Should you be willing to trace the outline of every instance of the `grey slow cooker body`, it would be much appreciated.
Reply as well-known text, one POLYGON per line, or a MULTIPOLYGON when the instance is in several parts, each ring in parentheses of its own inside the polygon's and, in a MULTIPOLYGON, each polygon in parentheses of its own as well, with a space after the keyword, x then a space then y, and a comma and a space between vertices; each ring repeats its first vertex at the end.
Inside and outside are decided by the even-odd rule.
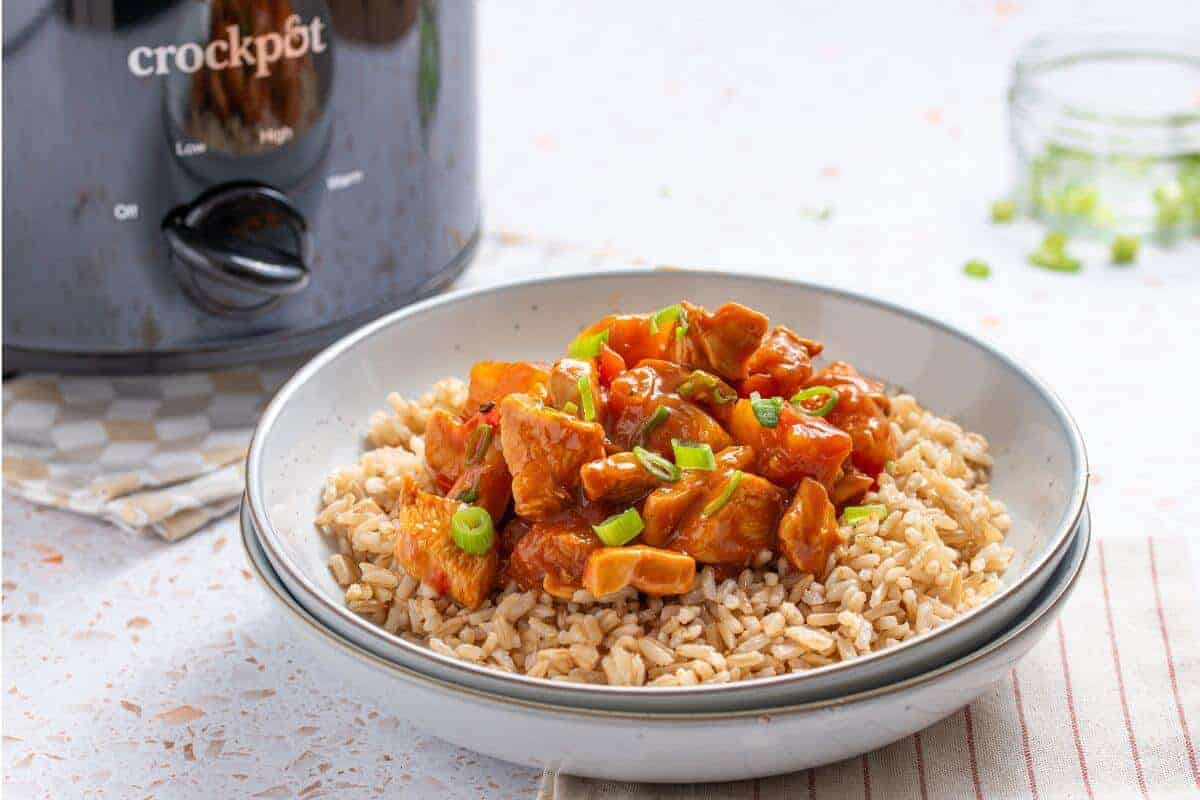
POLYGON ((435 289, 452 279, 468 263, 479 234, 474 0, 158 0, 66 0, 31 12, 25 3, 4 4, 3 281, 5 370, 157 371, 226 365, 312 350, 360 323, 435 289), (261 89, 240 111, 219 86, 221 105, 192 85, 200 80, 261 89), (236 115, 273 102, 303 108, 260 119, 257 129, 236 115), (257 14, 289 19, 286 27, 257 22, 227 33, 217 13, 250 20, 257 14), (239 43, 244 58, 260 57, 261 67, 242 63, 236 77, 222 71, 239 43))

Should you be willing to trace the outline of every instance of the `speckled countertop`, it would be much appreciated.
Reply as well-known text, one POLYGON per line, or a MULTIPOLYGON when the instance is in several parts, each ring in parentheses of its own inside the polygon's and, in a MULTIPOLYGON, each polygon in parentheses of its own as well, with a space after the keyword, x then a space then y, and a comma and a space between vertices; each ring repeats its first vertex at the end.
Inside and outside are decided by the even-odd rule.
MULTIPOLYGON (((986 201, 1006 190, 1008 167, 1003 93, 1013 49, 1029 34, 1124 4, 972 2, 926 10, 907 4, 825 4, 784 16, 780 5, 606 3, 581 5, 568 14, 549 2, 481 6, 485 192, 490 233, 486 255, 460 282, 473 285, 589 264, 682 264, 785 274, 866 291, 930 312, 983 336, 1028 363, 1057 389, 1083 428, 1093 467, 1091 504, 1097 537, 1179 534, 1200 543, 1190 518, 1200 487, 1190 453, 1200 436, 1194 406, 1200 385, 1200 247, 1195 242, 1167 251, 1147 248, 1135 268, 1115 268, 1085 248, 1089 268, 1080 276, 1046 273, 1023 263, 1040 233, 1030 224, 998 228, 986 223, 986 201), (990 281, 971 281, 959 269, 967 258, 987 258, 994 270, 990 281), (832 218, 816 221, 812 210, 827 207, 832 218)), ((532 797, 539 775, 444 744, 314 676, 250 576, 231 519, 172 546, 5 498, 3 530, 3 778, 6 797, 438 797, 532 797)), ((1177 30, 1187 3, 1150 2, 1128 12, 1177 30)))

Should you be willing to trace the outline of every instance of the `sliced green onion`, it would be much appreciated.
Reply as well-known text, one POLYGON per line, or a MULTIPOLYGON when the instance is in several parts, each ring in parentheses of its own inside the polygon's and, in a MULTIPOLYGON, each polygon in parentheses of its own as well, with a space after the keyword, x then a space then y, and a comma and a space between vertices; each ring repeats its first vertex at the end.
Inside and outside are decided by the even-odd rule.
POLYGON ((780 413, 783 406, 783 398, 779 397, 759 398, 750 400, 751 406, 760 425, 766 428, 774 428, 778 425, 780 413))
POLYGON ((734 493, 740 484, 743 474, 741 470, 735 470, 719 496, 710 503, 705 506, 701 513, 701 517, 710 517, 716 514, 728 504, 734 493))
POLYGON ((980 279, 985 279, 989 277, 991 272, 990 266, 986 262, 977 259, 973 259, 966 262, 963 267, 963 272, 970 277, 980 279))
POLYGON ((685 470, 696 470, 711 471, 715 469, 715 458, 711 447, 706 443, 700 443, 688 442, 672 438, 672 445, 676 467, 685 470))
POLYGON ((843 519, 845 523, 852 525, 872 517, 881 520, 887 517, 888 512, 885 506, 881 504, 871 504, 873 505, 855 506, 848 506, 843 509, 843 519))
POLYGON ((699 391, 706 390, 711 391, 713 400, 719 404, 731 402, 737 398, 736 392, 726 385, 716 376, 702 370, 696 370, 679 385, 676 391, 681 397, 690 398, 699 391))
POLYGON ((583 413, 583 419, 586 421, 594 421, 596 417, 596 407, 591 385, 587 376, 580 376, 577 381, 583 413))
POLYGON ((661 480, 672 483, 677 481, 683 476, 680 468, 660 455, 636 445, 632 452, 639 463, 648 473, 661 480))
POLYGON ((658 406, 653 414, 644 421, 636 433, 633 440, 634 444, 644 444, 651 432, 668 419, 670 411, 664 406, 658 406))
POLYGON ((478 485, 474 485, 459 493, 459 494, 455 499, 464 503, 474 503, 478 498, 478 485))
POLYGON ((621 513, 614 515, 597 525, 592 525, 593 529, 604 545, 612 547, 621 546, 626 544, 638 536, 644 528, 644 523, 636 508, 632 507, 621 513))
POLYGON ((568 355, 573 358, 590 359, 599 356, 603 344, 608 343, 611 331, 607 328, 598 333, 586 336, 580 335, 568 346, 568 355))
POLYGON ((1030 263, 1053 271, 1074 273, 1079 272, 1082 268, 1081 262, 1062 253, 1057 253, 1039 250, 1029 255, 1028 259, 1030 263))
POLYGON ((790 402, 807 415, 823 417, 830 413, 837 405, 839 398, 838 392, 830 386, 813 386, 798 393, 791 398, 790 402), (825 397, 826 400, 823 405, 816 409, 811 409, 804 405, 804 401, 816 397, 825 397))
POLYGON ((494 433, 494 427, 487 423, 480 423, 472 432, 468 442, 466 464, 471 465, 480 462, 483 458, 492 441, 494 433))
POLYGON ((1065 254, 1065 249, 1067 242, 1067 236, 1065 232, 1061 231, 1050 231, 1044 238, 1039 249, 1047 253, 1056 254, 1060 255, 1065 254))
POLYGON ((991 218, 993 222, 1001 224, 1012 222, 1016 215, 1016 205, 1012 200, 1006 199, 1001 199, 993 202, 991 206, 991 218))
POLYGON ((476 506, 465 506, 454 513, 451 524, 453 541, 461 550, 474 555, 485 555, 491 550, 494 540, 494 527, 490 514, 483 508, 476 506))
POLYGON ((662 326, 677 322, 676 337, 682 337, 688 329, 688 322, 686 314, 681 304, 676 304, 659 310, 650 316, 650 334, 657 334, 662 326))
POLYGON ((1111 247, 1111 259, 1114 264, 1128 264, 1134 262, 1137 257, 1139 246, 1139 240, 1137 236, 1127 235, 1119 235, 1114 238, 1111 247))
POLYGON ((567 414, 574 416, 578 414, 579 408, 573 401, 569 401, 563 405, 562 411, 567 414))

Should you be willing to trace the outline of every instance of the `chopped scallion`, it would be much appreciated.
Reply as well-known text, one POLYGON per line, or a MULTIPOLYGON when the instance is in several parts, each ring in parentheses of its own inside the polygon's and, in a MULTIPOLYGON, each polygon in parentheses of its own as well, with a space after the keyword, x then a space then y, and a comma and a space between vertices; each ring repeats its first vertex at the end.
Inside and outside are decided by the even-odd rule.
POLYGON ((837 405, 839 398, 838 392, 830 386, 813 386, 798 393, 790 399, 791 404, 807 415, 823 417, 830 413, 837 405), (825 402, 819 407, 815 409, 810 408, 803 403, 808 400, 817 397, 826 397, 825 402))
POLYGON ((648 473, 661 480, 672 483, 677 481, 683 476, 680 468, 660 455, 636 445, 632 452, 639 463, 648 473))
POLYGON ((453 541, 461 550, 474 555, 485 555, 491 550, 494 540, 494 527, 490 514, 483 508, 476 506, 466 506, 456 511, 452 518, 451 524, 453 541))
POLYGON ((644 523, 636 508, 632 507, 621 513, 614 515, 596 525, 592 525, 593 529, 604 545, 612 547, 623 546, 638 536, 644 528, 644 523))
POLYGON ((583 413, 582 418, 586 421, 594 421, 596 417, 596 406, 590 381, 587 376, 580 376, 577 381, 577 384, 580 395, 580 401, 583 413))
POLYGON ((702 370, 696 370, 679 385, 676 391, 681 397, 690 398, 702 391, 710 391, 713 401, 719 404, 731 402, 737 398, 735 391, 714 375, 702 370))
POLYGON ((771 398, 758 398, 750 400, 751 406, 760 425, 766 428, 774 428, 778 425, 780 413, 783 406, 783 398, 779 397, 771 398))
POLYGON ((990 267, 986 262, 977 259, 973 259, 966 262, 963 268, 963 272, 970 277, 980 279, 985 279, 989 277, 991 271, 990 267))
POLYGON ((1137 236, 1127 235, 1119 235, 1114 238, 1111 247, 1111 259, 1114 264, 1128 264, 1134 262, 1137 257, 1140 242, 1137 236))
POLYGON ((470 465, 478 463, 483 459, 492 441, 494 434, 494 427, 487 423, 480 423, 472 432, 468 442, 466 463, 470 465))
POLYGON ((991 206, 991 218, 993 222, 1001 224, 1012 222, 1016 215, 1016 205, 1012 200, 1006 199, 1001 199, 993 202, 991 206))
POLYGON ((743 474, 742 470, 735 470, 723 489, 720 495, 704 507, 701 513, 701 517, 710 517, 716 514, 728 504, 734 493, 740 484, 743 474))
POLYGON ((676 466, 684 470, 696 470, 711 471, 715 469, 715 458, 711 447, 706 443, 685 442, 678 439, 672 439, 672 445, 676 466))
POLYGON ((855 506, 848 506, 843 509, 843 519, 845 523, 853 525, 870 518, 883 519, 887 517, 887 507, 881 504, 871 504, 873 505, 855 506))
POLYGON ((474 485, 459 493, 455 499, 468 504, 476 502, 478 498, 478 489, 477 485, 474 485))
POLYGON ((577 404, 572 401, 569 401, 563 405, 562 411, 567 414, 574 416, 578 414, 579 409, 577 404))
POLYGON ((651 315, 650 320, 650 334, 657 334, 661 327, 673 323, 678 323, 676 330, 676 337, 682 337, 688 329, 688 322, 686 313, 680 303, 663 308, 651 315))
POLYGON ((653 430, 666 421, 669 416, 669 410, 664 406, 659 406, 642 424, 633 438, 633 444, 644 445, 646 440, 653 430))
POLYGON ((590 335, 580 335, 568 346, 568 355, 573 358, 590 359, 599 356, 602 345, 608 342, 610 337, 610 330, 606 328, 598 333, 590 335))

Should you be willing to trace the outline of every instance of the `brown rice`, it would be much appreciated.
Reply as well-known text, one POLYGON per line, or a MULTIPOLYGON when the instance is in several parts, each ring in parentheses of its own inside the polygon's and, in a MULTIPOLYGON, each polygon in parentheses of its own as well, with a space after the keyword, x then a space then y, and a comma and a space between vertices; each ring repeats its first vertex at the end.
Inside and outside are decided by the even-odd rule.
POLYGON ((316 526, 335 540, 339 551, 328 562, 350 609, 389 631, 445 655, 535 677, 602 684, 675 686, 736 681, 817 667, 892 646, 940 626, 995 592, 1014 552, 1003 541, 1011 522, 1004 505, 988 496, 988 471, 992 462, 985 439, 921 408, 909 394, 893 397, 889 414, 898 444, 898 455, 863 502, 885 504, 888 516, 841 527, 846 543, 832 555, 824 581, 793 570, 784 558, 765 552, 736 578, 718 581, 711 567, 701 569, 690 594, 667 598, 639 596, 632 588, 598 600, 581 590, 570 602, 510 585, 478 610, 466 610, 405 574, 392 557, 402 476, 410 474, 432 487, 424 466, 422 433, 434 407, 461 413, 468 392, 461 381, 446 378, 416 402, 390 394, 391 413, 380 412, 371 419, 367 450, 356 465, 336 471, 326 482, 316 526))

